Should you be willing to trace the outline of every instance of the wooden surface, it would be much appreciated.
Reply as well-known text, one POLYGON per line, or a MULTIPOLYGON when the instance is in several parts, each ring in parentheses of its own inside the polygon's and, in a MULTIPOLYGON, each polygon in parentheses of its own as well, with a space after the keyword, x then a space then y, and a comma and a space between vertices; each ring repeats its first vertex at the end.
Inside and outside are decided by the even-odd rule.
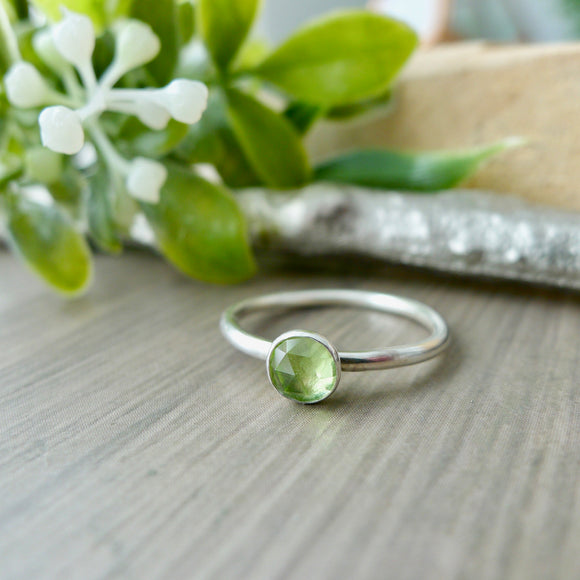
POLYGON ((470 42, 442 45, 417 52, 404 72, 389 108, 381 113, 376 111, 351 123, 321 123, 308 138, 310 152, 317 158, 331 156, 340 151, 363 147, 385 147, 394 149, 420 150, 461 149, 468 146, 488 144, 513 136, 523 137, 528 143, 492 159, 468 181, 468 186, 505 193, 512 193, 531 201, 580 211, 580 138, 580 86, 577 73, 580 61, 580 43, 554 44, 494 45, 470 42))
MULTIPOLYGON (((580 421, 579 302, 576 297, 533 289, 460 282, 413 273, 364 276, 271 273, 239 287, 213 288, 186 280, 157 259, 143 254, 98 260, 96 285, 88 297, 68 303, 50 294, 6 254, 0 254, 0 579, 99 579, 376 579, 574 579, 580 577, 580 421), (217 323, 222 309, 237 299, 268 291, 312 287, 347 287, 391 291, 429 302, 448 319, 455 340, 449 354, 438 361, 392 371, 344 375, 340 390, 328 403, 308 408, 287 402, 267 385, 263 364, 236 352, 219 335, 217 323)), ((330 310, 252 320, 252 327, 272 335, 296 325, 324 332, 340 346, 363 347, 420 337, 420 328, 380 315, 330 310)))

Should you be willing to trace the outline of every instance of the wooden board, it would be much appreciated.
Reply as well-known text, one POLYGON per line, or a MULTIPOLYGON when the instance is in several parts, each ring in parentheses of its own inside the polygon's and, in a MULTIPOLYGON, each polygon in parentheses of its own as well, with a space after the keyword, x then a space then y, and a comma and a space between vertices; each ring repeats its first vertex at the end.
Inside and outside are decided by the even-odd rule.
POLYGON ((580 85, 577 72, 580 66, 580 43, 560 44, 495 45, 480 43, 457 43, 418 51, 403 74, 389 109, 372 113, 349 123, 322 123, 309 138, 309 148, 315 157, 324 158, 345 150, 364 147, 385 147, 400 150, 438 150, 443 148, 458 149, 470 146, 487 144, 513 136, 526 139, 525 145, 499 155, 483 167, 467 184, 471 187, 516 194, 527 200, 580 211, 580 85))
MULTIPOLYGON (((381 275, 284 274, 276 271, 238 287, 214 288, 186 280, 155 258, 143 254, 98 260, 96 285, 89 296, 71 303, 50 294, 6 254, 0 254, 0 579, 159 579, 163 578, 278 579, 575 579, 580 571, 580 340, 580 313, 578 297, 523 287, 468 283, 393 270, 381 275), (217 326, 222 309, 237 300, 263 292, 313 287, 367 288, 403 294, 432 304, 449 320, 454 339, 450 352, 438 361, 392 371, 344 375, 340 391, 324 405, 306 407, 289 403, 267 385, 263 364, 236 352, 223 341, 217 326)), ((296 325, 324 332, 341 347, 357 348, 412 339, 422 332, 406 322, 372 314, 327 310, 252 320, 252 327, 271 336, 296 325)))

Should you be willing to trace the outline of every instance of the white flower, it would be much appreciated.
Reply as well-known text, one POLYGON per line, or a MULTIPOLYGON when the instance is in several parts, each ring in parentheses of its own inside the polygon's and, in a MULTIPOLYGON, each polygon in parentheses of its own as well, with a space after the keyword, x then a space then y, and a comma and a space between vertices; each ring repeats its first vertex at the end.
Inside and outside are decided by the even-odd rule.
POLYGON ((80 117, 75 111, 63 106, 55 106, 46 108, 42 111, 39 117, 39 123, 41 131, 41 138, 43 145, 56 152, 71 155, 78 153, 82 148, 84 144, 84 133, 80 117))
POLYGON ((64 59, 78 68, 84 68, 91 60, 95 45, 95 31, 91 20, 86 16, 65 10, 63 19, 52 27, 52 37, 55 47, 64 59))
POLYGON ((193 124, 198 122, 207 107, 209 93, 206 85, 197 81, 181 79, 176 79, 159 92, 158 103, 162 102, 174 119, 186 124, 193 124))
POLYGON ((34 50, 43 63, 56 72, 60 72, 70 66, 68 62, 62 56, 56 48, 50 31, 46 30, 41 30, 33 36, 32 42, 34 50))
POLYGON ((133 197, 151 203, 156 203, 167 176, 167 170, 161 163, 141 157, 129 162, 119 154, 98 122, 99 116, 107 110, 137 116, 141 122, 150 128, 158 130, 165 128, 171 118, 186 124, 197 123, 207 106, 208 90, 204 83, 178 78, 162 89, 114 89, 115 84, 128 72, 153 60, 159 53, 161 46, 159 39, 147 24, 133 20, 123 22, 116 32, 116 50, 113 62, 99 80, 91 62, 95 45, 95 33, 91 20, 84 16, 63 9, 63 19, 52 27, 49 33, 38 33, 33 40, 33 45, 42 60, 61 77, 69 95, 62 95, 51 89, 37 70, 28 63, 18 63, 6 76, 6 90, 12 105, 23 107, 32 107, 49 104, 56 105, 44 109, 39 117, 42 143, 54 152, 72 155, 78 153, 85 143, 84 126, 107 163, 109 170, 125 181, 127 190, 133 197), (84 86, 80 86, 68 62, 75 67, 84 86))
POLYGON ((115 57, 114 68, 120 72, 120 76, 131 70, 143 65, 153 60, 159 53, 161 48, 161 44, 157 36, 148 25, 140 21, 132 20, 124 24, 121 29, 117 39, 116 53, 115 57))
POLYGON ((107 107, 113 110, 131 113, 138 116, 143 122, 149 126, 155 127, 157 117, 160 121, 165 117, 161 114, 161 109, 166 111, 166 122, 170 117, 180 122, 187 124, 193 124, 199 121, 207 106, 209 93, 205 84, 197 81, 182 79, 176 79, 164 88, 143 90, 112 89, 107 96, 107 107))
POLYGON ((150 203, 158 203, 160 196, 160 192, 167 178, 167 169, 161 163, 142 157, 137 157, 131 164, 127 180, 127 188, 130 194, 135 198, 142 201, 150 203))
POLYGON ((160 130, 166 127, 171 117, 170 113, 164 108, 153 103, 147 102, 143 102, 134 107, 134 113, 143 124, 153 129, 160 130))
POLYGON ((12 66, 6 75, 4 81, 8 99, 13 106, 21 108, 32 108, 47 104, 50 100, 52 95, 52 91, 40 73, 32 64, 25 62, 18 62, 12 66))
POLYGON ((150 128, 156 130, 161 130, 166 127, 171 117, 170 113, 165 108, 147 100, 140 102, 135 102, 132 100, 118 98, 120 99, 110 100, 106 107, 110 110, 130 114, 137 116, 141 122, 150 128))
MULTIPOLYGON (((159 40, 148 24, 134 20, 125 21, 118 29, 115 57, 112 63, 98 82, 91 61, 95 43, 95 35, 93 26, 89 18, 65 10, 63 20, 54 26, 52 32, 52 39, 56 48, 63 58, 74 65, 81 74, 89 100, 77 110, 82 121, 97 117, 105 111, 109 110, 135 115, 150 128, 159 129, 165 128, 170 118, 189 124, 197 123, 207 106, 208 89, 202 82, 178 78, 162 89, 116 89, 112 88, 122 76, 131 70, 153 60, 162 48, 159 40)), ((38 43, 39 49, 42 43, 40 38, 38 43)))

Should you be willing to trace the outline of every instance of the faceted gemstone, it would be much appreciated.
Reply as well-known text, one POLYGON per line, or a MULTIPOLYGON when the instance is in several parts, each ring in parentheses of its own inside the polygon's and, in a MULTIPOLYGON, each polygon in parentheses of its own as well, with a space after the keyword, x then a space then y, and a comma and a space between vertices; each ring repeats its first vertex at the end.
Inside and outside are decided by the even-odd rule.
POLYGON ((337 365, 331 352, 325 345, 310 337, 291 337, 282 341, 272 350, 268 363, 270 379, 275 388, 284 396, 297 402, 306 403, 313 403, 323 400, 333 392, 337 381, 337 365))

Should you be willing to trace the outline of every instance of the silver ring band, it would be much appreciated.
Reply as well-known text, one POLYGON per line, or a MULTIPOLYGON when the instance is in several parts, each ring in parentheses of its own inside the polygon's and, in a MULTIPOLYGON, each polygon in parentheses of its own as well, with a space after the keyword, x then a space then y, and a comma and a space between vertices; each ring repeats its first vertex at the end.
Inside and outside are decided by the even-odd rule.
MULTIPOLYGON (((271 294, 245 300, 229 308, 223 313, 220 324, 223 335, 236 348, 253 357, 268 361, 272 356, 273 351, 279 344, 292 338, 310 338, 323 345, 333 356, 337 364, 337 374, 341 371, 354 371, 379 370, 415 364, 431 359, 445 349, 449 341, 449 330, 443 318, 432 308, 420 302, 410 299, 382 293, 353 290, 330 289, 332 290, 309 290, 271 294), (247 332, 240 326, 239 318, 249 314, 270 309, 305 308, 315 306, 341 306, 362 308, 407 318, 419 324, 429 331, 430 335, 426 340, 413 344, 407 344, 357 352, 337 352, 325 338, 317 334, 304 331, 289 331, 273 342, 247 332)), ((272 383, 271 368, 269 365, 269 375, 272 383)), ((293 360, 308 361, 304 357, 293 360)), ((298 402, 319 402, 314 400, 298 402)), ((338 376, 334 389, 338 385, 338 376)))

